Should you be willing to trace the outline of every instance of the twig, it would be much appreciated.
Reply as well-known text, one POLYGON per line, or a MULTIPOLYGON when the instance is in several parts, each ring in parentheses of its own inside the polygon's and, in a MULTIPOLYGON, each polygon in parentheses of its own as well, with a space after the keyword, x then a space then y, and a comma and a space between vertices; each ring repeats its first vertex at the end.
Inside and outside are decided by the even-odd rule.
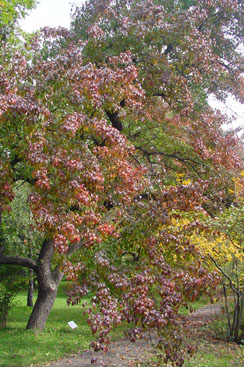
POLYGON ((240 296, 240 292, 237 290, 233 284, 232 280, 224 271, 217 263, 215 259, 210 255, 209 256, 211 260, 212 260, 219 271, 228 279, 232 290, 239 296, 240 296))

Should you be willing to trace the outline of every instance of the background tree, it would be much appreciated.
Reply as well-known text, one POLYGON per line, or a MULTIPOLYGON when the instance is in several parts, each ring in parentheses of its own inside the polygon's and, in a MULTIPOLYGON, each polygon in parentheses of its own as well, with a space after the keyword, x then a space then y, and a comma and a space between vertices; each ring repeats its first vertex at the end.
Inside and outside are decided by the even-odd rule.
POLYGON ((0 5, 0 40, 3 41, 9 40, 7 41, 13 40, 13 36, 14 32, 18 29, 17 24, 18 26, 18 20, 22 18, 26 15, 27 11, 32 9, 35 7, 36 1, 34 0, 1 0, 0 5))
POLYGON ((224 295, 225 299, 225 307, 228 324, 228 334, 230 339, 239 344, 243 343, 244 333, 243 318, 244 304, 243 261, 244 263, 243 252, 243 183, 243 171, 238 177, 234 178, 234 190, 229 189, 233 195, 234 193, 234 203, 228 208, 223 208, 219 214, 207 222, 208 225, 213 228, 213 235, 215 235, 216 239, 214 243, 210 244, 211 249, 208 254, 210 260, 221 275, 224 295), (233 302, 235 306, 231 306, 233 302))
POLYGON ((205 212, 191 213, 175 212, 173 225, 175 230, 188 234, 189 241, 193 244, 200 253, 209 269, 215 269, 219 274, 223 288, 223 292, 225 303, 226 316, 228 325, 228 335, 229 339, 239 344, 242 343, 244 334, 243 321, 244 300, 243 277, 243 177, 244 171, 237 177, 233 178, 233 189, 228 189, 232 197, 232 204, 227 207, 223 203, 218 212, 214 216, 210 216, 205 212))
POLYGON ((16 267, 10 266, 5 266, 1 266, 0 271, 0 329, 7 327, 8 313, 13 307, 15 303, 14 299, 21 289, 27 285, 26 279, 21 272, 20 267, 16 267))
MULTIPOLYGON (((42 243, 42 234, 35 229, 35 223, 33 219, 28 200, 29 196, 29 184, 27 184, 23 181, 17 181, 13 189, 15 197, 11 204, 11 211, 3 213, 2 222, 2 229, 3 241, 5 248, 5 254, 20 255, 32 258, 37 259, 41 241, 42 243)), ((33 299, 34 279, 33 270, 29 268, 29 272, 25 275, 29 282, 27 298, 27 305, 33 307, 33 299)), ((22 272, 18 271, 23 278, 23 268, 22 272)))

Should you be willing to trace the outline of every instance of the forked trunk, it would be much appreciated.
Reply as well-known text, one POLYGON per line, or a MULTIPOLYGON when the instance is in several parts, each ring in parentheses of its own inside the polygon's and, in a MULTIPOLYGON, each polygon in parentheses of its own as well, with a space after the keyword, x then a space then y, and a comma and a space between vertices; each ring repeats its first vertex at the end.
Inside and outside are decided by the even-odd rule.
MULTIPOLYGON (((45 239, 43 242, 38 258, 36 262, 29 257, 3 255, 4 254, 0 247, 0 264, 7 265, 18 265, 32 269, 36 273, 38 284, 38 297, 27 325, 27 329, 38 329, 41 331, 44 327, 55 300, 57 294, 58 286, 64 274, 60 271, 58 266, 54 269, 52 269, 52 259, 54 251, 53 243, 51 240, 45 239)), ((4 325, 5 321, 0 319, 0 325, 4 325)), ((0 236, 1 234, 1 212, 0 214, 0 236)))
POLYGON ((42 331, 44 327, 50 312, 51 311, 57 294, 58 286, 64 274, 57 268, 52 271, 51 266, 51 261, 53 253, 53 247, 51 241, 45 241, 38 259, 36 272, 37 276, 38 286, 38 296, 26 328, 29 329, 37 329, 42 331))

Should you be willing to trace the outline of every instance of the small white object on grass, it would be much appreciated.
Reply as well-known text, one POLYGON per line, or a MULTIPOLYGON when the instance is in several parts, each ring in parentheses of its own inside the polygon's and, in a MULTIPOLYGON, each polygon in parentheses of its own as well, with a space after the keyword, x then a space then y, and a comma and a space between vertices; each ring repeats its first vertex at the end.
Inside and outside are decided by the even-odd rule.
POLYGON ((69 323, 68 321, 68 325, 73 329, 77 328, 77 324, 73 321, 70 321, 69 323))

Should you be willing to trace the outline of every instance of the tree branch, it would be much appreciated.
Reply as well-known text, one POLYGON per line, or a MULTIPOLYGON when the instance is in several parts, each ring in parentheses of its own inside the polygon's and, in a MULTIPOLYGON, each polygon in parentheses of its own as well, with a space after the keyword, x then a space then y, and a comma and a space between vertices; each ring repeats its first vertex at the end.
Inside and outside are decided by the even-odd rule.
POLYGON ((230 285, 232 290, 239 296, 240 296, 240 293, 233 284, 232 280, 217 263, 215 259, 210 255, 209 256, 210 258, 213 262, 219 271, 223 274, 226 279, 228 279, 230 285))
POLYGON ((173 45, 171 44, 169 44, 163 53, 164 55, 168 55, 173 49, 173 45))
POLYGON ((123 130, 123 126, 121 120, 119 118, 119 113, 117 112, 112 112, 107 110, 105 111, 114 128, 121 132, 123 130))
POLYGON ((175 159, 185 164, 188 164, 200 177, 200 174, 196 168, 195 169, 194 165, 198 165, 207 167, 207 165, 202 162, 197 161, 191 158, 184 158, 174 153, 167 153, 160 151, 156 151, 150 152, 143 148, 139 146, 135 146, 135 149, 142 151, 143 153, 150 162, 151 164, 149 157, 155 155, 160 155, 175 159))
POLYGON ((77 243, 76 243, 69 245, 68 254, 70 255, 75 252, 79 250, 79 248, 80 250, 83 244, 83 241, 81 240, 77 243))
POLYGON ((6 256, 2 254, 1 256, 0 254, 0 264, 5 265, 16 265, 26 267, 31 269, 35 271, 37 270, 37 265, 35 261, 29 258, 24 257, 20 256, 6 256))

